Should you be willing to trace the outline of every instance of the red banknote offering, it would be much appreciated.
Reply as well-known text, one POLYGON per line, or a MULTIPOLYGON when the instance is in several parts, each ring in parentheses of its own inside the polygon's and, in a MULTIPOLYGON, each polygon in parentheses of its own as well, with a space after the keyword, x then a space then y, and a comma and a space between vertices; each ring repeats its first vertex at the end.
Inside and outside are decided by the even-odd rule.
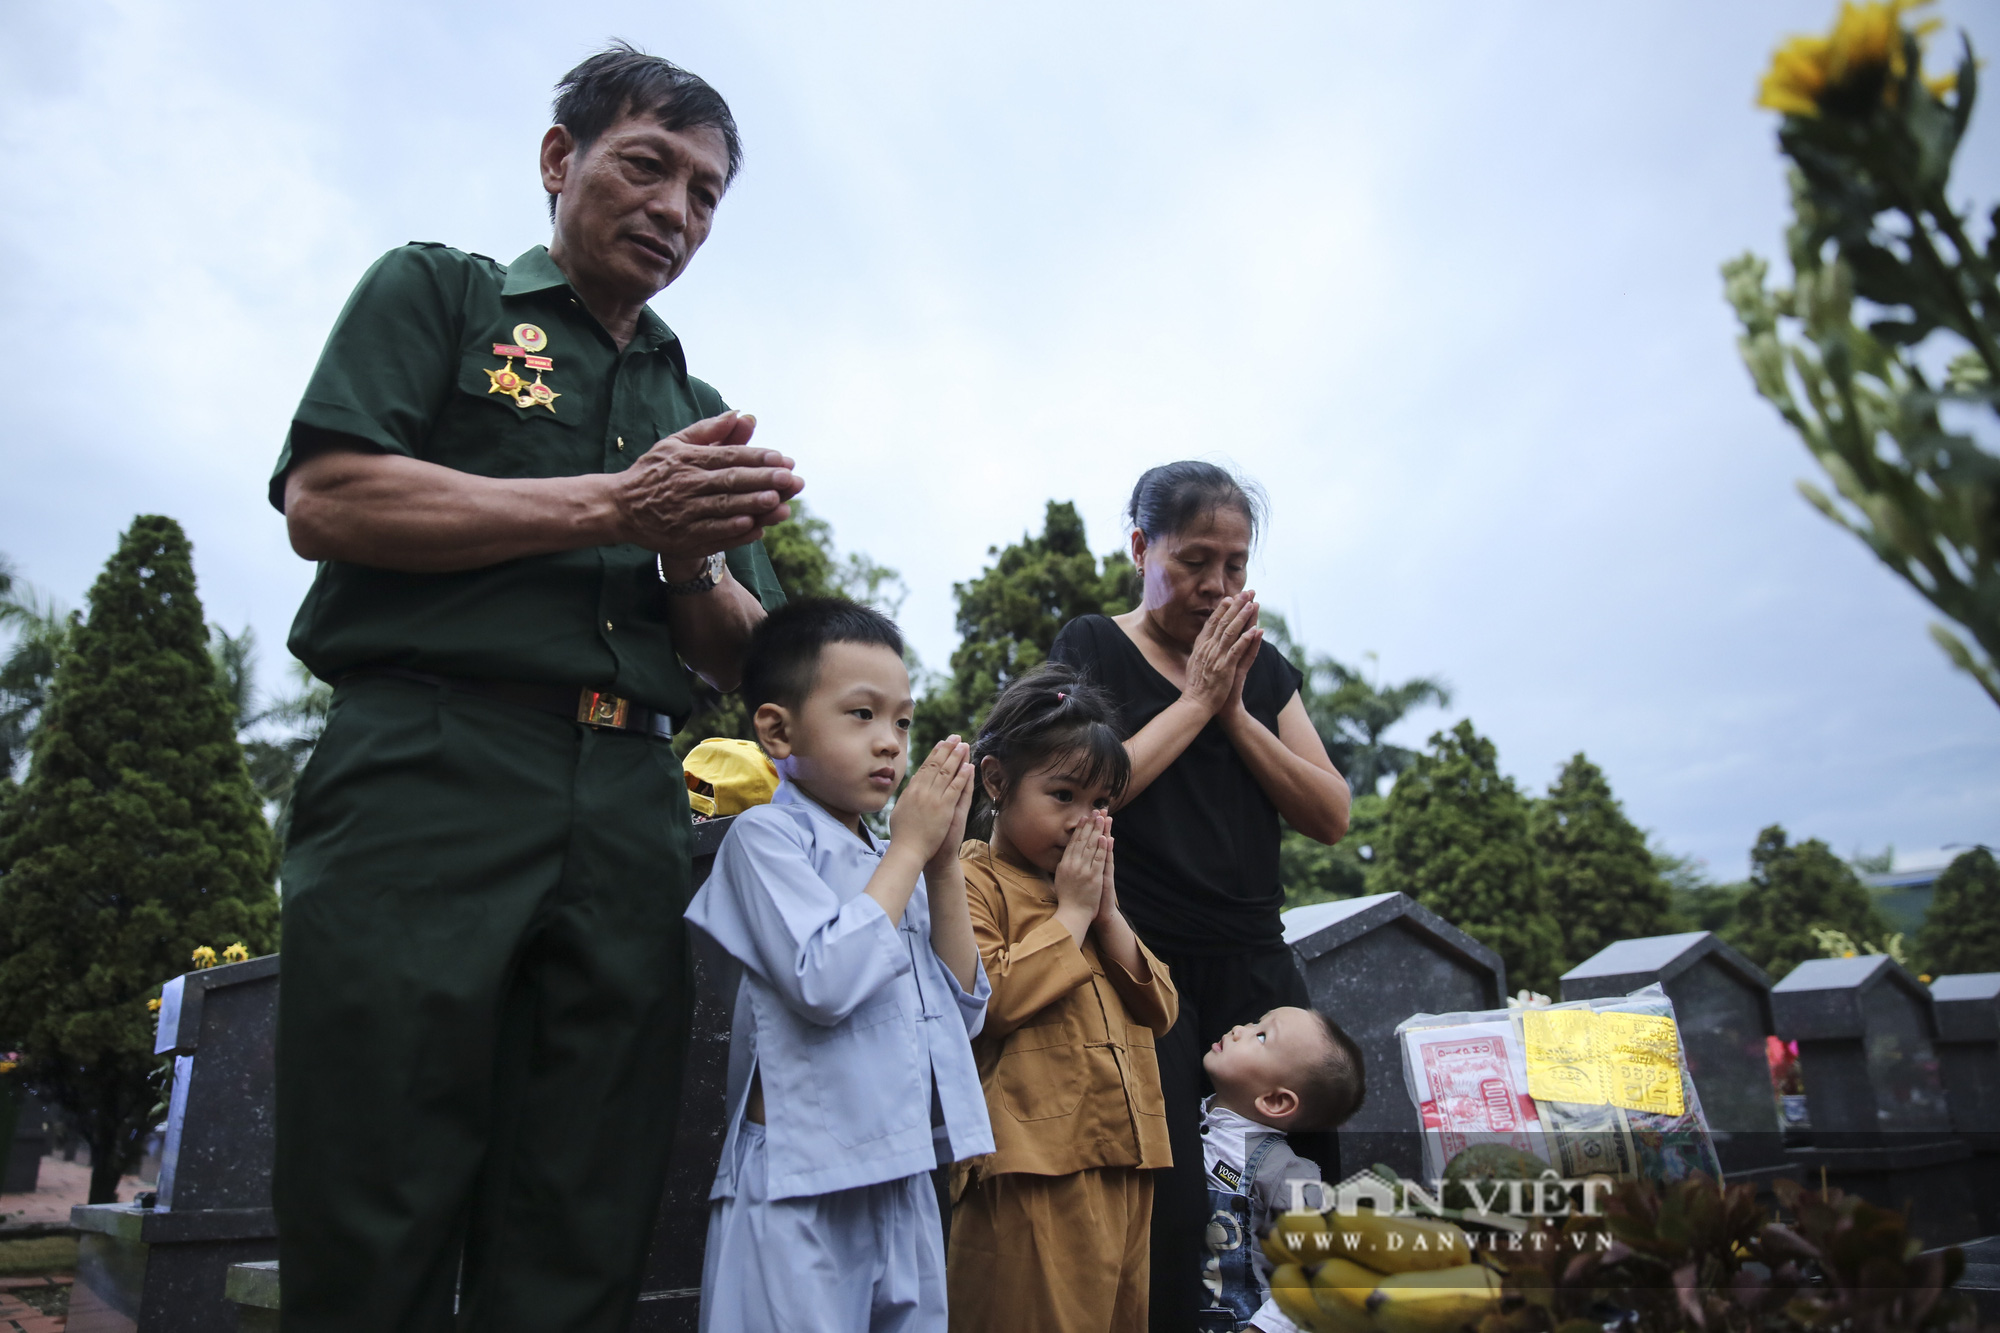
POLYGON ((1504 1020, 1416 1030, 1405 1034, 1406 1063, 1417 1076, 1411 1086, 1425 1131, 1427 1165, 1435 1165, 1432 1175, 1442 1175, 1443 1163, 1474 1143, 1498 1142, 1546 1158, 1537 1108, 1527 1092, 1527 1079, 1520 1041, 1509 1021, 1504 1020), (1433 1144, 1443 1159, 1431 1164, 1433 1144))

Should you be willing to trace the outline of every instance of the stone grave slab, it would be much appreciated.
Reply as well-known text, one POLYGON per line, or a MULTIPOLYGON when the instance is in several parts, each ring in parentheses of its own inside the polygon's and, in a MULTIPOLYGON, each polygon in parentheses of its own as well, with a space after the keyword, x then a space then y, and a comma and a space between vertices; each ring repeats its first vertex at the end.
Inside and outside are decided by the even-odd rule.
POLYGON ((80 1233, 76 1296, 102 1320, 121 1319, 137 1333, 192 1333, 233 1326, 235 1309, 224 1297, 225 1275, 232 1264, 275 1258, 276 1232, 270 1197, 275 1038, 280 959, 270 956, 185 974, 164 986, 155 1052, 175 1056, 175 1073, 158 1191, 150 1208, 135 1203, 79 1206, 72 1211, 72 1224, 80 1233))
POLYGON ((1973 1150, 1973 1192, 1978 1206, 1981 1230, 1990 1236, 2000 1232, 2000 972, 1940 976, 1930 983, 1938 1030, 1936 1045, 1954 1127, 1973 1150))
POLYGON ((1952 1243, 1978 1234, 1967 1166, 1972 1150, 1953 1128, 1935 1046, 1936 1029, 1931 994, 1916 978, 1884 954, 1851 958, 1806 960, 1776 985, 1771 994, 1777 1036, 1799 1042, 1801 1072, 1812 1125, 1812 1146, 1786 1149, 1812 1183, 1825 1171, 1828 1182, 1889 1208, 1910 1208, 1914 1233, 1929 1245, 1952 1243))
POLYGON ((34 1193, 39 1183, 41 1161, 48 1147, 47 1113, 39 1097, 10 1078, 10 1086, 0 1087, 0 1136, 0 1150, 6 1153, 0 1160, 0 1194, 34 1193))
POLYGON ((1561 998, 1565 1001, 1623 996, 1654 983, 1660 984, 1674 1005, 1683 1050, 1725 1172, 1732 1179, 1795 1174, 1797 1169, 1784 1158, 1779 1101, 1771 1079, 1765 1044, 1773 1029, 1769 976, 1712 932, 1698 931, 1616 941, 1561 977, 1561 998))
POLYGON ((1285 937, 1297 956, 1314 1004, 1335 1019, 1355 1040, 1364 1054, 1367 1093, 1362 1109, 1338 1133, 1341 1170, 1348 1173, 1378 1162, 1413 1180, 1422 1176, 1421 1128, 1405 1083, 1395 1027, 1413 1014, 1492 1009, 1505 1004, 1505 966, 1495 952, 1401 893, 1391 893, 1299 907, 1283 914, 1285 937))
MULTIPOLYGON (((695 1005, 682 1086, 681 1105, 666 1185, 654 1225, 633 1333, 694 1333, 698 1326, 700 1285, 705 1246, 708 1200, 727 1125, 725 1099, 729 1042, 741 966, 699 931, 687 932, 694 967, 695 1005)), ((711 872, 715 855, 732 819, 727 816, 695 825, 692 887, 699 888, 711 872)))

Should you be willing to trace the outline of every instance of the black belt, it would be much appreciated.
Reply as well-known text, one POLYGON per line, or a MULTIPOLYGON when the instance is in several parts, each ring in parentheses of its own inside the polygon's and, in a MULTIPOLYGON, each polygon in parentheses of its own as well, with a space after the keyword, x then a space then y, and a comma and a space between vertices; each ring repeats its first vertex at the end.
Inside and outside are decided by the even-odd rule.
POLYGON ((647 708, 615 694, 589 688, 440 675, 396 667, 364 667, 341 675, 336 684, 371 677, 385 677, 410 681, 543 712, 602 729, 634 732, 669 739, 679 729, 671 715, 647 708))

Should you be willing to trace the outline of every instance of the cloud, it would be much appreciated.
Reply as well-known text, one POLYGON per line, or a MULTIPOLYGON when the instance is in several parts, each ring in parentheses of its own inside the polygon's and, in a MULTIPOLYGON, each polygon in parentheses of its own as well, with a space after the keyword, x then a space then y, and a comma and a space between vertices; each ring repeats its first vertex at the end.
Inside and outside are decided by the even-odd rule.
MULTIPOLYGON (((11 14, 0 144, 18 191, 4 234, 18 260, 8 299, 13 428, 1 450, 0 543, 33 580, 77 598, 132 513, 160 509, 188 522, 212 615, 260 628, 274 684, 278 642, 309 576, 260 497, 293 403, 343 296, 375 254, 409 239, 437 239, 506 259, 546 235, 532 161, 554 77, 607 34, 623 34, 704 72, 733 100, 750 154, 707 251, 657 306, 687 341, 696 371, 760 417, 762 438, 794 454, 841 541, 903 570, 912 591, 903 619, 926 662, 941 666, 953 646, 951 584, 977 574, 987 548, 1038 526, 1046 499, 1076 499, 1100 550, 1118 544, 1123 496, 1143 466, 1185 455, 1227 457, 1270 487, 1274 520, 1254 580, 1310 646, 1351 660, 1374 649, 1390 678, 1438 672, 1530 788, 1579 748, 1603 764, 1636 820, 1730 874, 1764 822, 1848 847, 2000 839, 2000 719, 1923 637, 1927 607, 1792 492, 1811 462, 1747 385, 1715 266, 1744 247, 1778 253, 1784 194, 1769 118, 1748 105, 1756 74, 1780 34, 1824 25, 1821 0, 1751 7, 1694 5, 1509 10, 1502 7, 1022 5, 985 13, 915 5, 344 7, 339 18, 280 7, 101 4, 11 14)), ((2000 197, 1990 106, 1961 158, 1967 198, 2000 197)), ((1944 11, 1993 47, 2000 18, 1964 2, 1944 11)), ((1405 742, 1450 719, 1432 712, 1405 726, 1405 742)))

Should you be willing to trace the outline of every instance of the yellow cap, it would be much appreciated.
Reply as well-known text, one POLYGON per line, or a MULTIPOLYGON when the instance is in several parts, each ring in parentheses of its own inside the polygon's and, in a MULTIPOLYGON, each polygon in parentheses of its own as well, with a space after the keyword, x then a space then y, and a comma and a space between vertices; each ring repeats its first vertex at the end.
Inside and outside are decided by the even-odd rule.
POLYGON ((730 816, 773 799, 779 780, 776 767, 755 742, 729 738, 709 738, 694 748, 684 759, 685 780, 689 791, 689 805, 696 815, 704 817, 730 816))

